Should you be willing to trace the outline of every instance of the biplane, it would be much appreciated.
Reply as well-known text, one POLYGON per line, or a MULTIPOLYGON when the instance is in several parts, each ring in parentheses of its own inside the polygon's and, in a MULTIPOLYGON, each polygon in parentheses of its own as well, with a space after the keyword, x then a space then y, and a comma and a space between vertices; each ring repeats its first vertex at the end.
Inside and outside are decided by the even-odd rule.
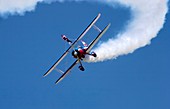
POLYGON ((96 53, 93 51, 91 51, 92 48, 98 41, 108 29, 109 28, 111 24, 109 24, 102 30, 99 29, 95 24, 100 17, 102 15, 99 13, 87 27, 80 35, 75 41, 71 41, 70 39, 65 36, 67 35, 61 35, 62 39, 69 43, 70 45, 70 46, 63 54, 52 66, 43 76, 44 77, 51 73, 61 61, 65 58, 68 53, 72 50, 72 56, 76 59, 74 63, 64 72, 60 70, 58 71, 62 72, 62 74, 59 78, 55 83, 56 84, 60 82, 71 70, 76 64, 80 64, 79 67, 80 70, 83 71, 85 70, 82 64, 82 62, 85 57, 85 55, 89 55, 95 57, 97 57, 97 53, 96 53), (99 30, 99 33, 95 39, 88 45, 83 41, 81 39, 85 36, 85 35, 93 26, 98 32, 99 30), (75 44, 77 44, 80 40, 81 40, 81 41, 84 46, 80 46, 76 48, 74 48, 75 44))

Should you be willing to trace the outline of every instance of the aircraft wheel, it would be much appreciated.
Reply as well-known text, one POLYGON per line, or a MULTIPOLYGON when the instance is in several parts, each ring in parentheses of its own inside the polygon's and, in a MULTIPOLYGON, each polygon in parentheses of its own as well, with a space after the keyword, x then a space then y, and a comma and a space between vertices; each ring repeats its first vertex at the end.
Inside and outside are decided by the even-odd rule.
POLYGON ((92 52, 91 55, 95 57, 97 57, 97 54, 94 52, 92 52))
POLYGON ((83 66, 79 66, 79 68, 82 72, 83 71, 85 70, 83 66))

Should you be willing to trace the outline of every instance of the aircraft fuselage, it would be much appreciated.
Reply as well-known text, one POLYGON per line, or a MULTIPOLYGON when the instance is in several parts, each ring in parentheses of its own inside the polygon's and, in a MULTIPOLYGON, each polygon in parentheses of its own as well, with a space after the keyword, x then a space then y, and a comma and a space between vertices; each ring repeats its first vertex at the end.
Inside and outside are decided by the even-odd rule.
POLYGON ((79 47, 75 49, 72 51, 72 56, 75 58, 79 58, 80 59, 85 58, 86 53, 87 55, 86 51, 88 47, 79 47))

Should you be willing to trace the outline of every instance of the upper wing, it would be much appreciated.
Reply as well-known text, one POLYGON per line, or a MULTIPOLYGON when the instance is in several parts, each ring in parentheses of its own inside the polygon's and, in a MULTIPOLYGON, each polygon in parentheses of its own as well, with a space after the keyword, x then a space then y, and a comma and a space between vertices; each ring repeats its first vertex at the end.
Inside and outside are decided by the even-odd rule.
POLYGON ((56 84, 60 82, 71 70, 78 62, 78 58, 67 70, 64 74, 63 72, 63 75, 54 83, 56 84))
POLYGON ((69 52, 78 41, 83 38, 83 37, 95 23, 99 18, 101 16, 100 12, 94 19, 82 33, 72 44, 64 53, 53 65, 43 76, 44 77, 48 75, 53 69, 54 71, 54 69, 61 61, 69 52))
POLYGON ((83 38, 83 37, 89 30, 96 22, 100 17, 101 16, 100 12, 88 26, 82 33, 75 41, 72 45, 73 45, 79 41, 79 40, 83 38))
POLYGON ((96 38, 92 41, 87 49, 86 53, 87 51, 87 53, 90 52, 90 51, 92 48, 98 41, 106 31, 107 31, 111 24, 108 24, 99 34, 96 38))

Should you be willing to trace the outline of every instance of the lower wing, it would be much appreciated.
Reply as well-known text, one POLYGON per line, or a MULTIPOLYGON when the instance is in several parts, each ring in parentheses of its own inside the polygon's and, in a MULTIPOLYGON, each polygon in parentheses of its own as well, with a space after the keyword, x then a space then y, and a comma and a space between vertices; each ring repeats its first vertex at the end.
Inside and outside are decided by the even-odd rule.
POLYGON ((74 66, 78 63, 78 59, 66 70, 65 74, 64 72, 63 75, 54 83, 57 84, 69 73, 74 66))

